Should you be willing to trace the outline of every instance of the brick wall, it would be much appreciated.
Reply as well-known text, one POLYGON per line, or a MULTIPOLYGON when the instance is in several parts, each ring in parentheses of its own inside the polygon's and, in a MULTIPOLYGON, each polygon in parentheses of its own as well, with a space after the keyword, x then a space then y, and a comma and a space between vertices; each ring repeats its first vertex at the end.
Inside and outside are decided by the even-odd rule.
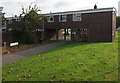
POLYGON ((67 15, 67 22, 59 22, 59 16, 55 16, 54 18, 54 22, 47 22, 47 18, 45 18, 45 29, 64 29, 69 28, 74 30, 74 31, 78 29, 85 28, 89 29, 88 30, 88 36, 87 41, 90 42, 110 42, 112 41, 112 26, 114 23, 114 27, 113 29, 115 29, 115 20, 113 23, 112 16, 112 12, 103 12, 99 13, 91 13, 81 14, 82 18, 82 20, 80 21, 74 21, 73 23, 73 17, 71 13, 71 15, 67 15))

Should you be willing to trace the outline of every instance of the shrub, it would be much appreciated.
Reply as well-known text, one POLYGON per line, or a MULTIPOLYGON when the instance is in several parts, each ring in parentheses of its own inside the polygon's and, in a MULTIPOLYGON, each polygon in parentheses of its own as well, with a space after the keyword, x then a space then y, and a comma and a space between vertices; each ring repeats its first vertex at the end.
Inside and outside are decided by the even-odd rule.
POLYGON ((13 41, 17 41, 23 44, 38 44, 39 42, 39 37, 37 36, 40 36, 35 33, 37 32, 24 31, 16 31, 16 30, 12 32, 12 37, 13 41))

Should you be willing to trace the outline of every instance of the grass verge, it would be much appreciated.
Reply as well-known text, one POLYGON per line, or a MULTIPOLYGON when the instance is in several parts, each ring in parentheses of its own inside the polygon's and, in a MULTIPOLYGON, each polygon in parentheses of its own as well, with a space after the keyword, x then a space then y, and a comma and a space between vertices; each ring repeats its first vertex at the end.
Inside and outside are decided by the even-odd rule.
POLYGON ((37 55, 31 57, 15 63, 6 65, 3 66, 3 73, 2 71, 3 79, 1 80, 8 81, 117 81, 118 79, 118 43, 116 40, 115 42, 97 43, 87 43, 71 42, 57 48, 41 54, 37 55))

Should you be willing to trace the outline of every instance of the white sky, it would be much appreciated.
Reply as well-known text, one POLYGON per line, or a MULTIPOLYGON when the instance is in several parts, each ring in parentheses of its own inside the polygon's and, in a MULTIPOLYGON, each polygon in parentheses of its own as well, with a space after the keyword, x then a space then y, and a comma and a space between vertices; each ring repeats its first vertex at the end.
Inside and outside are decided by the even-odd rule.
POLYGON ((98 8, 114 7, 118 10, 118 3, 120 0, 1 0, 0 2, 0 6, 4 7, 3 10, 3 12, 7 13, 4 15, 7 16, 11 16, 18 15, 22 12, 21 11, 22 6, 26 8, 28 6, 32 3, 33 5, 36 4, 42 11, 42 13, 49 13, 51 11, 52 13, 55 12, 71 11, 80 10, 89 9, 93 9, 95 3, 96 5, 97 3, 98 8))

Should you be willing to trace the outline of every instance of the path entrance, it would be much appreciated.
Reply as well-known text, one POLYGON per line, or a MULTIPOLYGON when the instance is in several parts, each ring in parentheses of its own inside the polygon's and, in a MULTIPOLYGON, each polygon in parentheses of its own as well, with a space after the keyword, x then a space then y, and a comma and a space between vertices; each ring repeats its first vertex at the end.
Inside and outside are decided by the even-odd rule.
POLYGON ((66 43, 68 43, 68 41, 60 41, 58 42, 44 45, 31 49, 19 52, 16 52, 18 53, 8 55, 2 56, 2 65, 4 65, 12 63, 17 61, 22 60, 25 58, 32 56, 34 56, 47 51, 49 50, 57 47, 65 44, 66 43))
POLYGON ((87 42, 88 40, 88 29, 86 28, 80 28, 72 29, 66 28, 68 29, 46 29, 45 36, 46 34, 46 39, 51 40, 68 40, 66 41, 70 40, 68 41, 74 41, 87 42))
POLYGON ((46 29, 45 32, 46 37, 44 38, 47 40, 69 40, 70 42, 71 38, 71 29, 46 29))

